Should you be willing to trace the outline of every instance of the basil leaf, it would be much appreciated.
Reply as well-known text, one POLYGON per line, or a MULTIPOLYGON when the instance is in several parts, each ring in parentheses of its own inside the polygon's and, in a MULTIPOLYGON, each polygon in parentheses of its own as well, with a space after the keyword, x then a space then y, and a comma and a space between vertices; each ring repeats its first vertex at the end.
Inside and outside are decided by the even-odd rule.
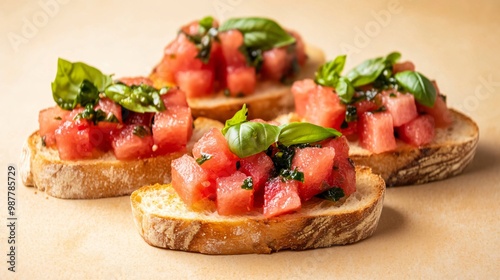
POLYGON ((417 102, 423 105, 430 107, 434 106, 435 101, 437 94, 435 88, 429 79, 420 73, 413 71, 403 71, 405 72, 400 72, 395 75, 395 78, 400 86, 407 91, 412 94, 413 94, 417 102))
POLYGON ((315 82, 320 85, 332 87, 336 87, 340 76, 345 64, 346 59, 346 55, 337 56, 334 60, 328 62, 322 65, 315 74, 315 82))
POLYGON ((243 123, 247 121, 248 109, 246 108, 246 104, 243 104, 242 109, 235 113, 231 119, 226 120, 225 125, 225 126, 222 130, 222 134, 225 135, 230 127, 243 123))
POLYGON ((255 17, 251 17, 247 18, 235 18, 225 21, 219 28, 219 32, 222 32, 234 29, 240 30, 244 37, 244 45, 248 48, 266 50, 281 47, 295 43, 295 38, 289 34, 278 24, 274 21, 270 19, 255 17))
POLYGON ((355 90, 350 81, 345 77, 340 77, 337 82, 335 88, 335 90, 341 101, 345 103, 349 103, 352 99, 354 95, 355 91, 355 90))
POLYGON ((159 90, 145 84, 128 86, 124 84, 118 83, 107 87, 104 91, 105 95, 128 110, 140 113, 149 112, 159 112, 165 110, 165 106, 160 96, 162 94, 167 92, 167 88, 163 88, 159 90))
POLYGON ((372 59, 366 60, 356 67, 348 72, 346 76, 351 82, 354 87, 358 87, 369 84, 373 82, 382 74, 385 69, 390 69, 397 61, 401 56, 399 52, 394 52, 384 57, 380 57, 372 59))
POLYGON ((281 126, 281 131, 279 135, 278 140, 282 145, 289 146, 299 144, 311 143, 316 142, 332 137, 338 137, 342 135, 341 133, 336 130, 331 128, 327 128, 316 125, 310 123, 300 122, 293 122, 281 126))
POLYGON ((280 174, 284 179, 291 180, 295 180, 303 183, 304 181, 304 173, 299 171, 296 169, 293 170, 289 169, 281 169, 280 174))
POLYGON ((82 112, 75 116, 75 119, 86 119, 93 122, 95 124, 96 124, 100 122, 106 122, 117 123, 119 122, 117 118, 114 114, 111 113, 107 113, 100 109, 96 110, 95 111, 93 104, 88 103, 85 107, 85 108, 82 112))
POLYGON ((208 32, 209 29, 212 28, 214 19, 210 16, 207 16, 203 18, 199 21, 199 33, 203 34, 207 32, 208 32))
POLYGON ((239 157, 242 158, 250 156, 266 150, 273 144, 277 142, 278 136, 280 132, 280 128, 276 126, 264 123, 252 122, 246 122, 240 123, 229 127, 226 132, 225 137, 228 143, 230 150, 239 157))
POLYGON ((334 187, 321 193, 317 195, 317 197, 328 200, 333 201, 337 201, 345 196, 345 194, 342 188, 338 187, 334 187))
POLYGON ((212 158, 212 155, 204 153, 201 153, 201 157, 197 158, 196 161, 199 165, 201 165, 208 160, 212 158))
POLYGON ((59 57, 56 76, 51 85, 54 100, 62 109, 71 110, 83 101, 82 107, 90 103, 95 103, 98 97, 98 93, 104 91, 104 89, 112 83, 111 76, 105 75, 97 69, 84 63, 78 62, 72 63, 59 57), (95 90, 95 89, 97 89, 97 95, 95 90))

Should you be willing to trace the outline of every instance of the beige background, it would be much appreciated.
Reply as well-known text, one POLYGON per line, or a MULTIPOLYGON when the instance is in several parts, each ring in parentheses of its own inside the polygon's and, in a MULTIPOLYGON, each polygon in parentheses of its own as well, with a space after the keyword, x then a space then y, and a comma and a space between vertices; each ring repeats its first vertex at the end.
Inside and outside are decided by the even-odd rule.
POLYGON ((81 278, 93 279, 200 278, 281 278, 285 279, 322 278, 470 278, 491 279, 500 277, 500 151, 499 147, 500 91, 500 1, 413 1, 409 0, 351 1, 252 1, 248 0, 174 1, 104 1, 52 0, 24 1, 1 1, 0 6, 1 151, 0 158, 0 278, 34 279, 81 278), (18 163, 22 143, 31 132, 37 129, 38 111, 53 104, 49 85, 55 75, 57 58, 62 57, 74 61, 84 61, 116 76, 147 74, 161 57, 163 47, 172 39, 180 25, 210 14, 220 18, 255 15, 273 17, 285 26, 298 30, 309 43, 322 47, 330 59, 341 53, 348 53, 348 68, 367 58, 399 50, 405 59, 414 60, 418 70, 437 80, 442 91, 448 94, 448 103, 474 118, 480 127, 481 135, 476 157, 463 175, 445 181, 388 190, 379 227, 373 237, 354 245, 301 252, 282 252, 270 255, 210 256, 156 249, 143 242, 133 225, 128 197, 85 201, 73 201, 56 199, 21 185, 18 178, 17 199, 17 273, 7 272, 6 183, 6 170, 9 163, 18 163))

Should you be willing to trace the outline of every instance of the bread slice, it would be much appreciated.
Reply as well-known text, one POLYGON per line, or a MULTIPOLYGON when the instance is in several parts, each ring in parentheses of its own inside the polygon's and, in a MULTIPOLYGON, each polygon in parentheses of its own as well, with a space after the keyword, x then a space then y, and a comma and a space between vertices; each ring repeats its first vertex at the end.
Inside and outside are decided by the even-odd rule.
POLYGON ((269 253, 285 249, 302 250, 348 244, 362 240, 372 235, 376 228, 381 214, 385 190, 385 184, 381 177, 372 173, 368 167, 356 167, 357 191, 342 202, 333 202, 317 199, 304 203, 300 211, 272 218, 266 218, 258 212, 241 216, 222 216, 212 211, 198 212, 188 209, 171 185, 157 185, 143 187, 131 194, 131 205, 136 227, 143 238, 150 245, 162 248, 211 254, 228 254, 269 253))
MULTIPOLYGON (((217 120, 223 122, 232 117, 245 103, 249 110, 249 119, 260 118, 260 119, 269 120, 278 116, 281 114, 289 112, 294 109, 294 99, 290 89, 291 85, 287 85, 271 81, 266 81, 262 82, 258 82, 254 93, 248 96, 242 97, 228 97, 224 95, 222 91, 215 94, 217 95, 204 98, 188 98, 188 104, 192 111, 193 117, 205 117, 217 120)), ((306 44, 306 52, 308 56, 306 63, 295 78, 297 80, 314 77, 315 72, 325 61, 325 55, 320 49, 306 44)))
MULTIPOLYGON (((419 184, 443 179, 460 174, 472 160, 475 154, 479 136, 479 129, 476 123, 471 119, 465 115, 455 110, 450 109, 453 121, 450 127, 444 129, 436 128, 436 136, 432 143, 419 148, 414 147, 397 139, 397 148, 393 151, 376 154, 362 148, 357 140, 353 141, 349 141, 350 146, 349 157, 354 161, 356 165, 363 165, 371 167, 374 173, 380 174, 388 186, 395 186, 419 184)), ((299 120, 298 116, 293 113, 280 116, 276 120, 281 123, 285 123, 299 120)))
MULTIPOLYGON (((111 151, 106 153, 95 159, 74 161, 60 160, 57 149, 44 147, 38 132, 34 132, 27 140, 22 151, 20 172, 23 183, 27 186, 35 187, 53 197, 69 199, 91 199, 129 195, 135 190, 143 186, 158 183, 167 183, 171 181, 171 173, 170 166, 173 159, 181 156, 186 152, 178 152, 167 155, 143 159, 122 161, 116 159, 111 151)), ((192 146, 210 127, 223 127, 219 122, 203 118, 194 120, 194 127, 193 135, 188 145, 187 151, 192 150, 192 146)))

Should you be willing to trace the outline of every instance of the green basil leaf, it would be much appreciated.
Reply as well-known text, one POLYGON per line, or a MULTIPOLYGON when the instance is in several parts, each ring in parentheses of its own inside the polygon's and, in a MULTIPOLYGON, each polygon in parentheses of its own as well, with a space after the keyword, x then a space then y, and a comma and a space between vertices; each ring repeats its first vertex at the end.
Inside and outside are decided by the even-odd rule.
POLYGON ((242 158, 250 156, 266 150, 278 140, 278 136, 280 133, 280 128, 276 126, 265 123, 251 122, 246 121, 229 127, 226 132, 225 137, 228 143, 230 150, 239 157, 242 158))
POLYGON ((59 57, 58 62, 57 73, 55 78, 51 85, 54 100, 62 109, 71 110, 79 104, 83 106, 90 103, 95 103, 98 97, 98 93, 104 91, 104 89, 112 83, 111 76, 105 75, 99 70, 84 63, 78 62, 72 63, 59 57), (83 101, 83 105, 79 103, 83 101), (95 89, 97 89, 97 95, 95 90, 95 89))
POLYGON ((387 68, 392 70, 392 66, 398 61, 401 56, 401 54, 397 52, 393 52, 384 57, 380 57, 372 59, 366 60, 356 67, 348 72, 346 76, 351 82, 354 87, 358 87, 369 84, 375 81, 387 68))
POLYGON ((266 50, 293 44, 296 40, 278 24, 274 21, 270 19, 255 17, 249 17, 247 18, 233 18, 226 21, 219 27, 219 32, 222 32, 234 29, 240 30, 244 37, 244 45, 249 48, 256 49, 266 50))
POLYGON ((303 183, 304 181, 304 174, 296 169, 293 170, 289 169, 281 169, 280 172, 280 174, 284 179, 289 180, 295 180, 303 183))
POLYGON ((212 155, 204 153, 201 153, 201 157, 197 158, 196 161, 199 165, 201 165, 208 160, 212 158, 212 155))
POLYGON ((118 83, 107 87, 105 90, 105 95, 128 110, 140 113, 149 112, 159 112, 165 110, 165 106, 160 96, 167 91, 167 88, 163 88, 159 90, 145 84, 128 86, 124 84, 118 83))
POLYGON ((243 123, 247 121, 248 110, 245 103, 244 105, 243 103, 242 109, 241 109, 235 113, 231 119, 226 120, 225 125, 225 126, 222 130, 222 134, 225 135, 230 127, 243 123))
POLYGON ((207 16, 203 18, 199 21, 199 33, 203 34, 207 32, 208 32, 209 29, 212 28, 214 19, 213 18, 212 16, 207 16))
POLYGON ((395 78, 400 86, 407 91, 412 94, 413 94, 417 102, 423 105, 430 107, 434 106, 435 101, 437 94, 435 88, 429 79, 420 73, 413 71, 403 71, 405 72, 400 72, 395 75, 395 78))
POLYGON ((341 101, 345 103, 349 103, 352 99, 354 95, 355 91, 355 90, 350 81, 345 77, 340 77, 337 82, 335 88, 335 90, 341 101))
POLYGON ((315 74, 315 82, 320 85, 332 87, 336 86, 343 70, 345 63, 346 59, 346 55, 337 56, 334 60, 328 62, 322 65, 315 74))
POLYGON ((310 123, 300 122, 294 122, 280 126, 281 131, 279 135, 278 140, 282 145, 289 146, 299 144, 311 143, 316 142, 332 137, 338 137, 342 135, 341 133, 336 130, 331 128, 327 128, 316 125, 310 123))

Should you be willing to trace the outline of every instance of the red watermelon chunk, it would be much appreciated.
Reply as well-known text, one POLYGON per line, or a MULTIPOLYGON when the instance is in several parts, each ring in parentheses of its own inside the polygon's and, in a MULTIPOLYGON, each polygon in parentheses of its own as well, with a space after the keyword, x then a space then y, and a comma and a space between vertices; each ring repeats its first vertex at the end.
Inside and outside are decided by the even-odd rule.
POLYGON ((293 83, 291 90, 294 96, 295 106, 295 112, 299 117, 304 118, 306 114, 306 108, 309 101, 309 97, 312 92, 316 90, 316 86, 315 82, 311 79, 307 79, 303 80, 300 80, 293 83))
POLYGON ((239 170, 247 175, 252 177, 254 190, 257 192, 263 188, 273 169, 274 165, 272 159, 267 155, 263 152, 244 158, 240 160, 240 168, 239 170))
POLYGON ((205 197, 204 192, 205 189, 211 185, 208 179, 208 175, 205 170, 203 170, 193 157, 184 154, 183 156, 172 161, 171 165, 172 171, 172 179, 171 184, 183 201, 189 206, 191 206, 205 197))
POLYGON ((396 127, 400 126, 412 120, 418 116, 414 96, 411 94, 402 94, 404 93, 390 91, 385 93, 383 97, 384 104, 387 110, 391 115, 393 119, 393 125, 396 127))
POLYGON ((329 187, 327 180, 330 176, 332 171, 336 152, 333 148, 327 147, 323 148, 311 147, 305 148, 296 148, 292 163, 292 169, 303 172, 304 176, 304 182, 298 182, 298 191, 301 199, 304 201, 308 200, 314 196, 328 189, 329 187))
POLYGON ((226 84, 227 88, 229 91, 230 96, 238 97, 250 94, 254 92, 256 84, 256 75, 255 68, 251 67, 245 67, 230 67, 227 69, 226 84))
POLYGON ((339 187, 343 189, 345 195, 350 195, 356 191, 356 178, 355 169, 353 163, 348 159, 349 148, 347 140, 344 136, 333 139, 330 139, 323 143, 322 144, 323 147, 331 147, 335 149, 335 155, 334 164, 333 168, 332 173, 328 180, 328 184, 332 187, 339 187))
POLYGON ((261 75, 271 80, 280 81, 286 72, 289 65, 289 59, 287 53, 286 46, 281 48, 275 48, 268 50, 263 53, 263 61, 261 69, 261 75))
POLYGON ((155 155, 162 155, 184 149, 186 147, 187 143, 191 137, 193 129, 193 122, 190 107, 170 106, 164 111, 156 113, 154 119, 154 123, 152 127, 153 139, 156 146, 155 155))
POLYGON ((220 215, 233 215, 244 214, 251 210, 253 206, 253 199, 254 189, 248 189, 242 188, 245 180, 251 179, 252 178, 241 172, 237 171, 228 177, 217 178, 216 183, 217 181, 217 210, 220 215))
POLYGON ((104 111, 107 115, 108 116, 111 114, 115 116, 119 123, 122 123, 122 110, 121 106, 110 99, 108 98, 100 98, 98 104, 95 108, 96 111, 100 109, 100 110, 104 111))
POLYGON ((114 153, 116 158, 120 160, 125 160, 145 158, 150 157, 152 154, 153 138, 150 131, 148 127, 143 126, 139 125, 126 125, 115 135, 113 135, 112 146, 114 153), (143 130, 144 128, 146 135, 139 136, 133 133, 134 131, 143 130))
POLYGON ((95 151, 91 136, 91 124, 85 118, 72 121, 65 121, 61 126, 56 129, 55 134, 56 143, 60 158, 63 160, 72 160, 92 158, 95 151))
POLYGON ((67 117, 70 113, 70 111, 64 110, 58 106, 54 106, 40 111, 38 120, 39 124, 39 135, 44 139, 46 146, 50 147, 55 146, 56 142, 55 133, 56 129, 65 121, 67 117))
POLYGON ((395 74, 399 72, 410 71, 415 71, 415 65, 410 61, 404 61, 406 62, 396 63, 393 66, 393 74, 395 74))
POLYGON ((280 177, 276 177, 266 183, 265 188, 263 213, 266 218, 269 218, 280 215, 295 211, 300 210, 301 206, 301 201, 298 192, 298 182, 294 180, 284 180, 280 177))
POLYGON ((451 113, 446 104, 444 97, 438 96, 435 101, 434 107, 429 107, 419 104, 417 104, 418 111, 423 113, 427 113, 433 117, 435 122, 435 126, 439 128, 445 128, 449 126, 453 121, 451 113))
POLYGON ((139 85, 143 84, 151 86, 153 86, 153 81, 150 79, 146 77, 142 77, 138 76, 140 77, 124 77, 119 79, 119 81, 129 86, 136 85, 138 86, 139 85))
POLYGON ((236 30, 228 30, 230 31, 223 32, 219 34, 219 38, 221 43, 221 49, 224 67, 242 67, 246 65, 246 58, 240 50, 240 48, 243 44, 243 35, 240 31, 236 30))
POLYGON ((403 125, 396 130, 400 138, 407 143, 418 147, 426 144, 431 143, 434 138, 435 134, 435 129, 434 118, 429 115, 420 115, 420 116, 406 124, 403 125))
POLYGON ((201 97, 209 95, 213 93, 213 86, 214 74, 213 70, 202 69, 200 70, 188 70, 180 71, 175 74, 176 80, 176 84, 186 93, 187 97, 201 97))
POLYGON ((226 140, 219 129, 213 128, 211 130, 203 135, 198 142, 194 144, 192 153, 194 158, 196 159, 209 156, 209 158, 200 165, 207 173, 208 171, 210 178, 225 177, 230 175, 236 171, 236 163, 239 158, 230 151, 226 140))
POLYGON ((384 112, 375 113, 367 112, 360 117, 358 124, 359 137, 360 145, 364 148, 376 154, 392 150, 396 148, 396 141, 394 136, 393 119, 390 113, 384 112))
POLYGON ((182 106, 187 107, 188 105, 185 92, 177 88, 170 88, 165 94, 161 95, 161 98, 167 108, 171 106, 182 106))

